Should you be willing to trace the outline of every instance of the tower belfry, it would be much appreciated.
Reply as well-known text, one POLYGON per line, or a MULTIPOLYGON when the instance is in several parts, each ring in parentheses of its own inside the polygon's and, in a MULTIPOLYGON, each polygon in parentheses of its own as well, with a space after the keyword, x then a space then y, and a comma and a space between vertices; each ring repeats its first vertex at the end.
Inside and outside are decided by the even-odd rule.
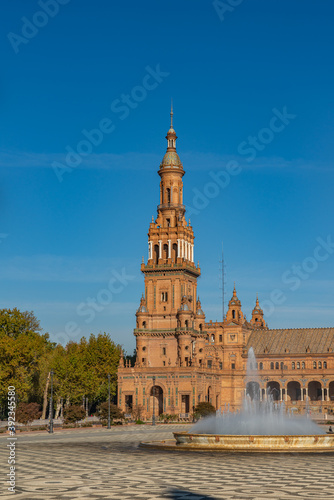
POLYGON ((199 337, 203 337, 205 315, 201 310, 197 315, 197 279, 200 275, 200 269, 194 262, 194 234, 191 225, 185 220, 185 207, 183 203, 183 183, 184 169, 176 149, 176 134, 173 124, 173 109, 171 106, 170 119, 170 127, 166 135, 167 149, 158 170, 160 178, 160 202, 157 208, 157 218, 150 223, 148 235, 148 260, 140 265, 145 277, 145 293, 137 313, 137 327, 134 332, 137 338, 137 362, 154 366, 166 366, 167 362, 173 366, 191 363, 196 353, 191 344, 199 337), (153 351, 159 352, 159 356, 152 355, 153 351), (160 346, 162 339, 165 346, 160 346))

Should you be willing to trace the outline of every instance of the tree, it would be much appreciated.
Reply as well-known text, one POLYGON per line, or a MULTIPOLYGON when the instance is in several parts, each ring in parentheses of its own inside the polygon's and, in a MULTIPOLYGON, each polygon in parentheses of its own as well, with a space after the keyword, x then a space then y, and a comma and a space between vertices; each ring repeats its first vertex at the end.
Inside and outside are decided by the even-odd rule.
POLYGON ((79 405, 72 405, 65 409, 64 414, 64 423, 66 424, 71 423, 75 423, 80 420, 84 419, 86 414, 84 409, 79 405))
POLYGON ((19 404, 16 411, 16 419, 19 423, 23 423, 26 424, 30 423, 34 420, 39 419, 41 415, 40 406, 38 403, 31 402, 33 403, 19 403, 19 404))
POLYGON ((195 407, 194 414, 195 414, 197 418, 202 417, 208 416, 209 415, 216 414, 216 411, 214 406, 209 402, 206 402, 205 401, 198 403, 199 404, 195 407))
POLYGON ((7 397, 7 387, 11 385, 15 386, 17 396, 20 402, 37 401, 40 397, 40 380, 43 369, 42 366, 42 360, 46 360, 49 356, 53 349, 55 344, 51 343, 47 333, 41 335, 39 322, 35 317, 32 312, 21 312, 16 308, 12 310, 8 309, 0 310, 0 403, 4 405, 7 397))

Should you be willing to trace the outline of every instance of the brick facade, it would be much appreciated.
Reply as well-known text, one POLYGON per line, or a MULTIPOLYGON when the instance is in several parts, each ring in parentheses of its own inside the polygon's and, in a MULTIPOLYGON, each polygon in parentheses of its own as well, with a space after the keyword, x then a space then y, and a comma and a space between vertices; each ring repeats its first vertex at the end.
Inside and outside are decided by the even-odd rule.
POLYGON ((149 245, 147 263, 142 263, 141 270, 144 274, 145 288, 136 316, 136 362, 133 368, 121 358, 118 374, 118 404, 126 412, 138 408, 144 417, 151 417, 153 410, 153 400, 156 413, 188 415, 199 401, 210 401, 217 409, 228 405, 233 410, 240 409, 247 388, 246 369, 248 348, 253 347, 257 357, 259 374, 258 385, 258 397, 265 398, 267 387, 271 389, 275 399, 285 401, 287 405, 301 413, 308 404, 312 411, 329 412, 334 405, 334 328, 271 330, 267 328, 260 305, 257 298, 250 322, 244 317, 235 287, 223 322, 206 322, 197 293, 197 279, 200 275, 200 267, 194 263, 194 235, 192 227, 185 219, 185 208, 183 204, 183 167, 176 150, 176 135, 173 125, 173 112, 171 112, 171 126, 167 134, 167 151, 159 167, 160 185, 160 203, 157 208, 157 218, 150 223, 148 237, 149 245), (153 380, 155 380, 155 396, 153 396, 153 380))

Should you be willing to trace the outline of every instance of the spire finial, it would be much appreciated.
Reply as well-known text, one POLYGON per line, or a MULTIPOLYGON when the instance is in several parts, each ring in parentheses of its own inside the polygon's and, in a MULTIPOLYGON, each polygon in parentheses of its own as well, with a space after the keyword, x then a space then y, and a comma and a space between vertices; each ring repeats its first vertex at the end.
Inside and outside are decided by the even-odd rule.
POLYGON ((171 121, 170 128, 173 128, 173 101, 171 98, 171 108, 170 117, 171 121))

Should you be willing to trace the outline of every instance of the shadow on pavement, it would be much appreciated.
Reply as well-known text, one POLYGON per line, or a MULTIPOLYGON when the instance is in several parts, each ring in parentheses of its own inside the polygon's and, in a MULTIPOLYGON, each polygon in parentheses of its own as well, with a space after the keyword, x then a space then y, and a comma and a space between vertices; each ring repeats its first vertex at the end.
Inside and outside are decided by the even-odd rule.
POLYGON ((216 500, 214 497, 205 495, 204 494, 194 493, 191 492, 186 490, 173 489, 168 492, 168 494, 167 498, 174 500, 216 500))

